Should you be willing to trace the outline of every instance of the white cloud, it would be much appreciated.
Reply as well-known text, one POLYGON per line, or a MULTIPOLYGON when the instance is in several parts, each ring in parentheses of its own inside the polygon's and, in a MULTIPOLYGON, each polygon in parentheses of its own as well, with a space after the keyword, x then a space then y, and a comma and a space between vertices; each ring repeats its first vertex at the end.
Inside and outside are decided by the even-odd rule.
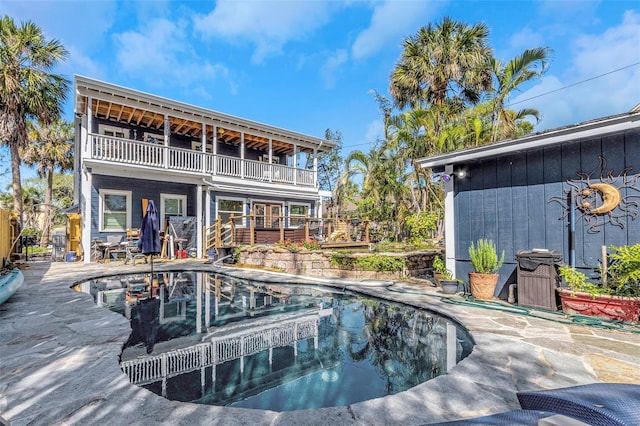
MULTIPOLYGON (((528 27, 525 27, 520 31, 512 35, 509 41, 510 50, 523 51, 530 48, 537 46, 544 46, 544 36, 538 31, 536 31, 528 27)), ((508 58, 507 60, 512 58, 508 58)))
POLYGON ((320 70, 320 73, 327 88, 331 88, 335 87, 335 74, 340 67, 348 60, 348 52, 344 49, 339 49, 330 56, 320 70))
POLYGON ((220 37, 232 43, 250 42, 256 46, 252 58, 253 63, 261 63, 267 56, 281 53, 287 42, 301 39, 326 23, 329 18, 330 3, 317 1, 306 1, 302 2, 292 1, 236 1, 222 0, 217 2, 215 9, 207 15, 194 17, 194 26, 196 31, 207 37, 220 37))
POLYGON ((544 117, 539 128, 545 129, 578 123, 584 121, 627 112, 640 101, 640 52, 640 13, 629 11, 624 14, 622 23, 599 34, 583 34, 576 37, 570 49, 569 66, 563 75, 548 75, 538 84, 511 101, 532 99, 514 106, 514 108, 530 107, 539 109, 544 117))
MULTIPOLYGON (((369 147, 373 147, 375 142, 384 138, 384 125, 382 119, 376 119, 368 124, 365 135, 365 142, 369 144, 369 147)), ((365 147, 360 149, 361 151, 366 152, 369 150, 365 147)))
POLYGON ((148 20, 143 29, 129 31, 114 35, 114 44, 117 50, 116 57, 119 71, 128 76, 140 78, 152 87, 160 87, 169 85, 187 87, 193 84, 206 84, 218 78, 229 79, 229 70, 221 64, 212 64, 199 57, 186 35, 187 25, 185 21, 170 21, 166 19, 148 20))
POLYGON ((433 2, 422 1, 408 2, 392 0, 381 2, 376 2, 372 16, 370 26, 358 35, 352 47, 352 57, 357 60, 371 56, 391 44, 400 45, 405 37, 416 32, 428 19, 435 9, 433 2))

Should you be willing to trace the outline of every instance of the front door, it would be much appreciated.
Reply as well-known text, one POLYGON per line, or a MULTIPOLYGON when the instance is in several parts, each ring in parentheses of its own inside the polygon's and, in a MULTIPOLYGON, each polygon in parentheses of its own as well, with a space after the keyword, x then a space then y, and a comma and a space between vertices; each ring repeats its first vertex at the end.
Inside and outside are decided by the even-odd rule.
POLYGON ((254 203, 252 210, 255 215, 255 224, 256 228, 279 228, 282 214, 282 204, 262 203, 254 203))

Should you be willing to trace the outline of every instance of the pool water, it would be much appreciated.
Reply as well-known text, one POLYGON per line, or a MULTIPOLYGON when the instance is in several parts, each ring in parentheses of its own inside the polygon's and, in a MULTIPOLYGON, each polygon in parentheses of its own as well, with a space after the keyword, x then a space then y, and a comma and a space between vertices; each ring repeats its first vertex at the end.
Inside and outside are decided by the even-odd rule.
POLYGON ((398 393, 444 373, 472 351, 472 339, 457 323, 435 313, 328 287, 304 285, 278 285, 240 280, 223 275, 204 272, 169 272, 157 274, 152 286, 148 285, 149 277, 144 275, 117 276, 98 279, 77 285, 77 289, 92 294, 96 302, 126 316, 131 322, 132 332, 121 356, 121 366, 132 382, 168 399, 205 404, 285 411, 349 405, 356 402, 398 393))

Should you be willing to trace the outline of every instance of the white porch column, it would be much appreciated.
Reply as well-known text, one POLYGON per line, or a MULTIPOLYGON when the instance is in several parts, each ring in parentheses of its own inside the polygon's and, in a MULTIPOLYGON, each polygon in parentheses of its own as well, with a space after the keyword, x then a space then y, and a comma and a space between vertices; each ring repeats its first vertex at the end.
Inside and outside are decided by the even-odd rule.
POLYGON ((298 168, 298 149, 297 144, 294 144, 293 153, 293 165, 294 169, 293 180, 293 184, 296 185, 297 183, 297 176, 298 174, 296 169, 298 168))
POLYGON ((217 173, 218 162, 217 159, 217 141, 218 127, 214 125, 213 130, 213 138, 212 142, 213 144, 213 148, 212 152, 214 156, 213 167, 212 175, 216 175, 217 173))
POLYGON ((318 163, 317 152, 317 148, 314 149, 313 160, 314 180, 314 187, 318 188, 318 163))
POLYGON ((82 247, 84 263, 86 264, 90 263, 91 253, 91 234, 92 212, 91 205, 92 183, 92 174, 84 165, 81 174, 81 185, 82 187, 81 192, 80 207, 82 226, 81 248, 82 247))
POLYGON ((170 129, 170 125, 169 120, 167 115, 165 115, 164 122, 164 145, 163 150, 164 164, 164 168, 168 170, 169 164, 169 148, 168 150, 169 143, 170 129))
POLYGON ((93 115, 92 108, 92 98, 88 96, 87 103, 87 112, 86 117, 82 117, 87 120, 83 123, 86 129, 83 140, 84 142, 83 146, 84 148, 84 157, 89 158, 91 157, 92 148, 92 142, 89 135, 92 133, 92 119, 93 115))
POLYGON ((203 187, 200 183, 197 187, 197 194, 196 207, 197 211, 196 224, 197 230, 196 228, 197 254, 198 259, 203 257, 203 187))
POLYGON ((206 173, 207 169, 206 152, 206 146, 207 142, 206 135, 206 123, 203 122, 202 125, 201 149, 202 155, 202 163, 201 168, 203 173, 206 173))
MULTIPOLYGON (((454 179, 450 179, 444 183, 445 197, 445 215, 444 219, 445 237, 446 263, 446 268, 453 272, 453 277, 456 278, 456 273, 455 256, 456 252, 455 239, 455 229, 454 220, 455 216, 454 205, 454 179)), ((453 175, 453 165, 450 164, 445 166, 445 174, 449 175, 453 175)))
POLYGON ((241 178, 245 178, 245 160, 244 162, 245 156, 245 136, 244 132, 241 132, 241 143, 240 147, 241 161, 241 178))

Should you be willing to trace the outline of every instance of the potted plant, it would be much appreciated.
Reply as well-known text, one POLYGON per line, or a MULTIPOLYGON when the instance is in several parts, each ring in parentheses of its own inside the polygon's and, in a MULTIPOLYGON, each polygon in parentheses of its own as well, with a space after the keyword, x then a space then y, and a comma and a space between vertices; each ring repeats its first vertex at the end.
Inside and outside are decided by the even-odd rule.
POLYGON ((432 266, 434 279, 436 286, 441 287, 440 282, 443 278, 445 273, 449 272, 446 267, 445 263, 440 255, 436 255, 433 260, 432 266))
POLYGON ((566 265, 559 267, 559 274, 566 284, 567 288, 559 290, 563 311, 567 313, 602 317, 629 322, 637 322, 640 315, 640 243, 632 246, 610 247, 609 259, 605 265, 601 266, 599 280, 590 281, 586 274, 566 265))
POLYGON ((469 273, 469 281, 471 293, 474 298, 481 299, 491 299, 493 297, 499 276, 498 272, 504 261, 505 252, 503 250, 499 259, 497 252, 496 247, 493 241, 486 239, 479 239, 475 244, 472 242, 469 248, 469 254, 471 262, 475 272, 469 273))
POLYGON ((442 292, 446 294, 453 294, 457 292, 459 280, 454 279, 451 271, 446 268, 446 264, 440 256, 436 256, 433 261, 434 277, 436 281, 436 284, 442 288, 442 292))

